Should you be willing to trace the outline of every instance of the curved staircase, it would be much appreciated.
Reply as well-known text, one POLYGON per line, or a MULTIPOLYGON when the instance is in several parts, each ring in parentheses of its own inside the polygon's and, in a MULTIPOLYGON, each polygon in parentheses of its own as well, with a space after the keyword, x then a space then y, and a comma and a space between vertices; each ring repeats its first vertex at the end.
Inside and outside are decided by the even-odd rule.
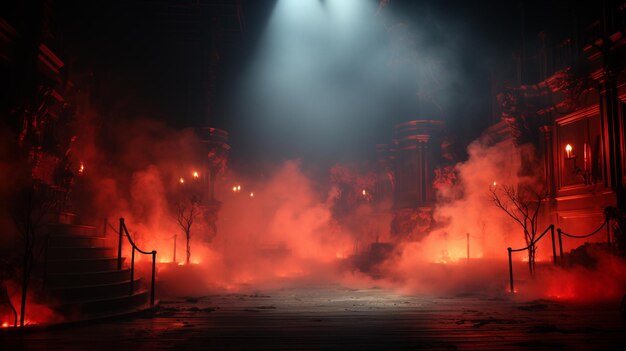
POLYGON ((118 261, 116 249, 107 246, 105 237, 96 233, 96 227, 70 223, 50 224, 47 253, 46 274, 45 284, 47 292, 53 302, 53 308, 69 322, 99 319, 143 311, 150 308, 150 295, 143 278, 134 279, 131 285, 131 270, 127 268, 118 269, 118 261))

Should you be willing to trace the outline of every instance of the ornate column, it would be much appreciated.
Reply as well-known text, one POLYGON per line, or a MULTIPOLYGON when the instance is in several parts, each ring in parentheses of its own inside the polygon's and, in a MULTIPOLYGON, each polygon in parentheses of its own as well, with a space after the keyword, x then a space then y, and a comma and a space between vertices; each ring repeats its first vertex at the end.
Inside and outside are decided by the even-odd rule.
POLYGON ((432 185, 436 156, 440 151, 437 145, 441 138, 441 130, 444 122, 432 120, 415 120, 396 125, 394 143, 397 148, 395 157, 396 163, 395 171, 397 180, 395 195, 395 208, 402 208, 429 205, 434 201, 434 193, 432 185))
POLYGON ((544 173, 546 189, 549 195, 549 197, 554 198, 556 193, 556 189, 554 173, 554 149, 552 137, 552 133, 553 127, 546 125, 539 128, 543 134, 543 141, 544 145, 543 149, 544 157, 544 173))
POLYGON ((434 194, 432 186, 434 167, 430 165, 434 163, 431 161, 432 156, 429 152, 429 142, 432 136, 423 134, 416 136, 416 139, 418 147, 418 156, 421 160, 418 164, 419 180, 419 195, 421 200, 420 205, 433 203, 434 199, 433 193, 434 194))
POLYGON ((413 120, 396 125, 394 129, 395 163, 396 184, 394 194, 394 218, 392 222, 392 233, 401 239, 411 236, 410 238, 419 240, 427 234, 432 224, 432 213, 435 197, 435 193, 433 187, 434 169, 441 153, 440 147, 443 122, 434 120, 413 120))
POLYGON ((203 209, 203 213, 209 227, 209 231, 207 234, 207 240, 210 241, 217 235, 217 229, 216 225, 221 204, 215 197, 215 186, 218 175, 225 171, 227 163, 230 146, 228 143, 228 133, 223 130, 215 128, 204 128, 199 130, 199 135, 202 143, 205 148, 205 154, 202 180, 203 190, 201 196, 201 205, 203 209))

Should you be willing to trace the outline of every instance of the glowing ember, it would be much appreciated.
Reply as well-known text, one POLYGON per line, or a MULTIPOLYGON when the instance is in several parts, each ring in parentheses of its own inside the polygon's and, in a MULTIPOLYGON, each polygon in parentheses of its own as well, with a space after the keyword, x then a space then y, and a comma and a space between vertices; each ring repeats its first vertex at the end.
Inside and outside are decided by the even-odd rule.
POLYGON ((196 171, 193 172, 193 177, 197 179, 198 177, 199 179, 199 173, 196 171))
POLYGON ((79 175, 83 175, 84 173, 84 164, 81 160, 80 165, 78 171, 78 173, 79 175))
POLYGON ((185 181, 184 178, 181 177, 179 180, 180 184, 184 184, 185 181))
POLYGON ((572 146, 569 144, 567 144, 565 148, 566 152, 566 156, 569 158, 572 157, 572 146))

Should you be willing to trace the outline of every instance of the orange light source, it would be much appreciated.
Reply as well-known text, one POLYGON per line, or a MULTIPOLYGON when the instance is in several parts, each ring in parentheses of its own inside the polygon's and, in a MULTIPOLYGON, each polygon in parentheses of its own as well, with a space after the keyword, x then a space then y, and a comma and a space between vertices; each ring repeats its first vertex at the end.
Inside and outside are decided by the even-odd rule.
POLYGON ((364 188, 362 191, 362 195, 365 196, 367 195, 367 192, 364 188))
POLYGON ((237 187, 237 191, 240 191, 241 190, 241 186, 239 184, 237 187))
POLYGON ((254 197, 254 193, 252 191, 250 194, 250 197, 254 197))
POLYGON ((179 180, 180 184, 184 184, 185 181, 184 178, 181 177, 179 180))
POLYGON ((233 192, 237 192, 237 186, 235 186, 232 188, 233 192))
POLYGON ((196 171, 193 172, 193 177, 197 179, 199 177, 199 173, 196 171))
POLYGON ((572 157, 572 146, 569 144, 568 144, 565 146, 566 156, 568 158, 572 157))
POLYGON ((80 165, 78 170, 78 174, 82 176, 84 172, 85 166, 84 168, 84 164, 81 160, 80 165))
POLYGON ((497 182, 495 180, 493 183, 494 188, 495 187, 497 186, 497 182))

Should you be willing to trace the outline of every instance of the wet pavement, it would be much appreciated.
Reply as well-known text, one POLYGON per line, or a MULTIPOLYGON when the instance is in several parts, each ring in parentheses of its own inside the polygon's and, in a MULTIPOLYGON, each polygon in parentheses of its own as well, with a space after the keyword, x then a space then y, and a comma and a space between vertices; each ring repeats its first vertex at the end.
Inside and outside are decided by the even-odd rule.
POLYGON ((619 313, 619 303, 580 304, 541 300, 520 302, 506 296, 492 297, 469 294, 457 296, 403 296, 384 289, 351 289, 335 287, 314 287, 253 292, 248 294, 223 294, 199 297, 162 299, 159 310, 152 315, 85 325, 23 333, 0 333, 0 350, 282 350, 524 350, 528 349, 599 350, 623 349, 626 344, 626 323, 619 313))

